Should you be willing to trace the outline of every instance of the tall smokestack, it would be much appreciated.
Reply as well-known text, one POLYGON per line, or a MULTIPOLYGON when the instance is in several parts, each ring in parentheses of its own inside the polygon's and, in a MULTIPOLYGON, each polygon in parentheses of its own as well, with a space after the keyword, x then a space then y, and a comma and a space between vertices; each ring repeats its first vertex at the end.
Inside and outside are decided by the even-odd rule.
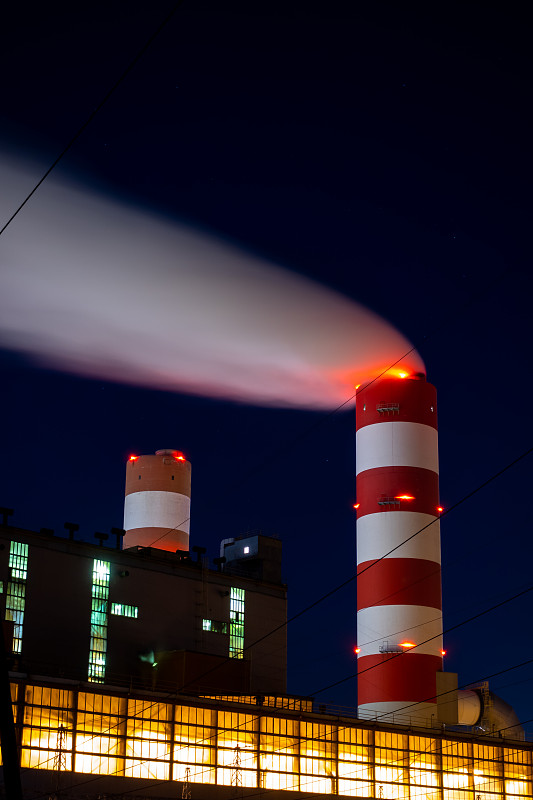
POLYGON ((137 546, 148 547, 174 552, 178 550, 189 551, 190 496, 191 492, 191 465, 180 451, 168 449, 156 451, 155 455, 131 456, 126 466, 126 480, 124 522, 125 535, 124 540, 124 548, 137 546))
POLYGON ((357 529, 358 601, 358 704, 362 717, 382 717, 390 720, 396 711, 426 721, 436 714, 436 672, 442 669, 442 624, 438 466, 438 444, 436 390, 422 375, 380 379, 358 392, 356 404, 357 450, 356 464, 358 513, 357 529))

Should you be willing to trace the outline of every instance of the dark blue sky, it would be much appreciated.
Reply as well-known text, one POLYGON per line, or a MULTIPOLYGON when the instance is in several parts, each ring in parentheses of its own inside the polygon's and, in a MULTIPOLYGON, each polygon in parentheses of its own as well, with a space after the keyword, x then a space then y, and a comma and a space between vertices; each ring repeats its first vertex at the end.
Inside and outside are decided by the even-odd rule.
MULTIPOLYGON (((516 2, 497 8, 471 2, 433 6, 404 3, 197 2, 184 4, 57 169, 59 173, 125 201, 213 231, 299 273, 310 276, 377 311, 410 338, 423 357, 439 396, 442 505, 448 508, 533 444, 530 407, 533 394, 531 347, 530 199, 529 46, 522 8, 516 2)), ((348 577, 354 570, 354 409, 330 417, 314 412, 264 409, 84 379, 43 369, 6 350, 2 356, 1 504, 16 508, 14 524, 61 529, 65 520, 78 521, 86 538, 122 523, 124 463, 130 452, 148 453, 167 446, 182 449, 193 463, 192 539, 217 556, 219 539, 257 529, 282 537, 291 615, 348 577)), ((57 9, 36 5, 11 8, 2 33, 3 82, 1 110, 4 150, 52 162, 173 5, 111 2, 57 9)), ((445 629, 532 584, 530 496, 533 460, 530 456, 448 516, 442 526, 445 629)), ((289 626, 289 691, 309 694, 354 672, 355 587, 351 585, 289 626)), ((446 668, 457 671, 462 685, 533 657, 531 642, 532 593, 446 636, 446 668)), ((524 719, 533 719, 532 664, 490 682, 524 719)), ((356 705, 353 679, 319 696, 342 705, 356 705)))

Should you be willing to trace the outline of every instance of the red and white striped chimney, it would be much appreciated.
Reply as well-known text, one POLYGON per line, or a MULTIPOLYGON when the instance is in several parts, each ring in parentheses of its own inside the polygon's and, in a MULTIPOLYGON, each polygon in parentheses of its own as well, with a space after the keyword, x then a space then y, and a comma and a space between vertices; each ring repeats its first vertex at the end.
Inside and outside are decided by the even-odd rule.
POLYGON ((386 377, 358 390, 356 402, 356 459, 358 518, 357 522, 358 610, 358 702, 361 716, 368 718, 379 717, 390 720, 399 714, 422 720, 436 714, 436 672, 442 669, 442 625, 438 464, 438 444, 436 390, 422 375, 399 378, 386 377))
POLYGON ((153 455, 131 456, 127 464, 124 515, 124 548, 136 546, 148 547, 175 552, 177 550, 189 551, 190 498, 191 494, 191 464, 179 450, 159 450, 153 455))

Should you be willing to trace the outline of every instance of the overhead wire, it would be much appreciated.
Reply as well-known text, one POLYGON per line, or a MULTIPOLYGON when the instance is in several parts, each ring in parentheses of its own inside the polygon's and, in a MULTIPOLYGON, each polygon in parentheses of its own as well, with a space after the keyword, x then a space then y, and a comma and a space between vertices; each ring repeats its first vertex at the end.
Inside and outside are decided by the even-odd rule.
POLYGON ((93 120, 106 104, 118 88, 171 20, 185 0, 179 0, 173 6, 170 11, 131 60, 125 69, 112 85, 84 122, 75 133, 22 202, 0 229, 0 237, 8 227, 67 153, 77 141, 93 120))
MULTIPOLYGON (((462 621, 451 626, 443 631, 417 644, 415 648, 410 648, 410 652, 414 651, 418 648, 447 634, 454 630, 479 618, 527 594, 533 590, 533 584, 525 589, 489 607, 462 621)), ((341 684, 346 681, 380 667, 385 662, 380 662, 350 675, 336 682, 311 693, 311 696, 313 696, 341 684)), ((409 657, 408 653, 400 652, 402 653, 391 654, 387 662, 388 663, 396 658, 409 657)))

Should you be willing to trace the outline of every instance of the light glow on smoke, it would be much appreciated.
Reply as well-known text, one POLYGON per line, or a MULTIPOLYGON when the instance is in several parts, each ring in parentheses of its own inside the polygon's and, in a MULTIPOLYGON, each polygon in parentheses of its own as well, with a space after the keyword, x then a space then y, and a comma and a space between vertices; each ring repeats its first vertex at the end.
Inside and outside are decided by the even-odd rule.
MULTIPOLYGON (((0 238, 0 346, 30 355, 44 365, 96 378, 265 405, 333 408, 354 395, 354 385, 376 376, 410 350, 412 345, 388 323, 361 305, 329 289, 250 254, 222 240, 142 210, 105 198, 71 183, 48 179, 0 238)), ((1 197, 0 220, 4 223, 35 183, 40 173, 0 165, 1 197)), ((406 375, 425 370, 420 357, 415 351, 394 366, 406 375)))

